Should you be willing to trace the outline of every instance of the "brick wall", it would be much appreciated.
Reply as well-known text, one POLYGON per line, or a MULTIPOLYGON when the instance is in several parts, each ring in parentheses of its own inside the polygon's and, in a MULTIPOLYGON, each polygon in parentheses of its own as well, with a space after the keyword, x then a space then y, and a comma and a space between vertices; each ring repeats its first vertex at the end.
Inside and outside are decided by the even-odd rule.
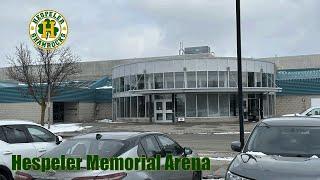
POLYGON ((308 95, 303 96, 295 95, 287 95, 285 96, 277 96, 276 99, 276 115, 278 116, 286 114, 299 113, 311 107, 311 98, 320 98, 320 96, 318 95, 314 95, 306 96, 308 95))
MULTIPOLYGON (((37 103, 33 102, 28 102, 26 103, 0 103, 0 119, 12 119, 27 120, 31 120, 37 123, 40 123, 40 119, 41 109, 39 105, 37 103)), ((45 117, 45 123, 47 120, 47 112, 46 110, 45 117)), ((52 117, 52 105, 51 107, 51 119, 52 117)))

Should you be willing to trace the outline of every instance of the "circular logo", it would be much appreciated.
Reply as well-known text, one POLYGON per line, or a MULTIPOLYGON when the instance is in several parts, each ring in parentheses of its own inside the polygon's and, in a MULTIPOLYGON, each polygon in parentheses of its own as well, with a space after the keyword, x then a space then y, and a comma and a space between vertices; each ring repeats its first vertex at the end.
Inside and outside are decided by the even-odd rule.
POLYGON ((34 44, 40 48, 45 49, 54 49, 63 44, 65 41, 67 37, 68 31, 68 26, 65 18, 59 13, 55 11, 51 10, 43 10, 34 15, 31 20, 29 26, 29 33, 30 37, 34 44))

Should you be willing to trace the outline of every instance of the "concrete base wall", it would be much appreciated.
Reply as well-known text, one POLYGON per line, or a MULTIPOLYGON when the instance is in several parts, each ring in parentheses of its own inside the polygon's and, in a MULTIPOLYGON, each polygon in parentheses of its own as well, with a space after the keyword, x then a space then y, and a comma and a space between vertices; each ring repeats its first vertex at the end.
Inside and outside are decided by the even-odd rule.
MULTIPOLYGON (((0 103, 0 119, 11 119, 26 120, 30 120, 37 123, 40 123, 41 112, 41 108, 37 103, 33 102, 28 102, 24 103, 0 103)), ((46 109, 45 116, 45 122, 46 124, 48 119, 47 116, 48 113, 46 109)), ((52 117, 52 105, 51 107, 51 119, 52 117)))
MULTIPOLYGON (((209 118, 205 117, 207 118, 185 118, 185 122, 192 123, 210 122, 236 122, 238 121, 238 117, 225 117, 209 118)), ((148 123, 150 122, 149 118, 117 118, 117 121, 126 122, 139 122, 148 123)), ((152 120, 153 122, 151 123, 171 123, 171 121, 161 122, 154 122, 154 119, 152 120)))
POLYGON ((279 116, 286 114, 299 113, 311 107, 311 98, 320 98, 320 96, 318 95, 308 95, 304 96, 292 95, 287 95, 285 96, 277 96, 276 99, 276 115, 279 116))

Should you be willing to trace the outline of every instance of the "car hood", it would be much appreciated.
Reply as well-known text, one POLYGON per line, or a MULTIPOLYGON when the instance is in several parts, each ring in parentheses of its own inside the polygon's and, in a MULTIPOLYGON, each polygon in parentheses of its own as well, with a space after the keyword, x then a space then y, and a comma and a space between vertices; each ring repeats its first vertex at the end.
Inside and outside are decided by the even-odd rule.
POLYGON ((249 155, 245 153, 241 153, 235 157, 229 167, 229 171, 235 174, 245 177, 255 179, 267 180, 274 179, 272 180, 281 179, 288 179, 292 180, 299 179, 320 179, 320 172, 318 169, 320 166, 320 159, 316 158, 289 157, 284 157, 272 155, 273 156, 265 155, 249 155))
POLYGON ((51 170, 46 172, 34 171, 28 171, 26 172, 34 178, 46 179, 57 179, 70 180, 76 177, 92 176, 96 176, 100 174, 103 171, 88 171, 84 170, 76 171, 55 171, 51 170))

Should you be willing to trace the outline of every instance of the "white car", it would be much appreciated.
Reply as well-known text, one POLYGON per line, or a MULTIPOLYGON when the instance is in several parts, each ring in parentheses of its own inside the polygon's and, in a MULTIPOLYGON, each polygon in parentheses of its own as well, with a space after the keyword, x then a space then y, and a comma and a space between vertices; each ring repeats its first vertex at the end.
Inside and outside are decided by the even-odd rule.
POLYGON ((0 120, 0 180, 13 180, 14 171, 11 170, 11 159, 12 155, 20 155, 23 157, 37 157, 50 150, 57 146, 62 140, 62 138, 53 134, 53 133, 39 125, 35 123, 27 121, 15 120, 0 120))
POLYGON ((288 117, 299 116, 306 117, 304 116, 315 117, 320 117, 320 106, 316 106, 312 107, 300 113, 292 114, 287 114, 281 116, 288 117))

